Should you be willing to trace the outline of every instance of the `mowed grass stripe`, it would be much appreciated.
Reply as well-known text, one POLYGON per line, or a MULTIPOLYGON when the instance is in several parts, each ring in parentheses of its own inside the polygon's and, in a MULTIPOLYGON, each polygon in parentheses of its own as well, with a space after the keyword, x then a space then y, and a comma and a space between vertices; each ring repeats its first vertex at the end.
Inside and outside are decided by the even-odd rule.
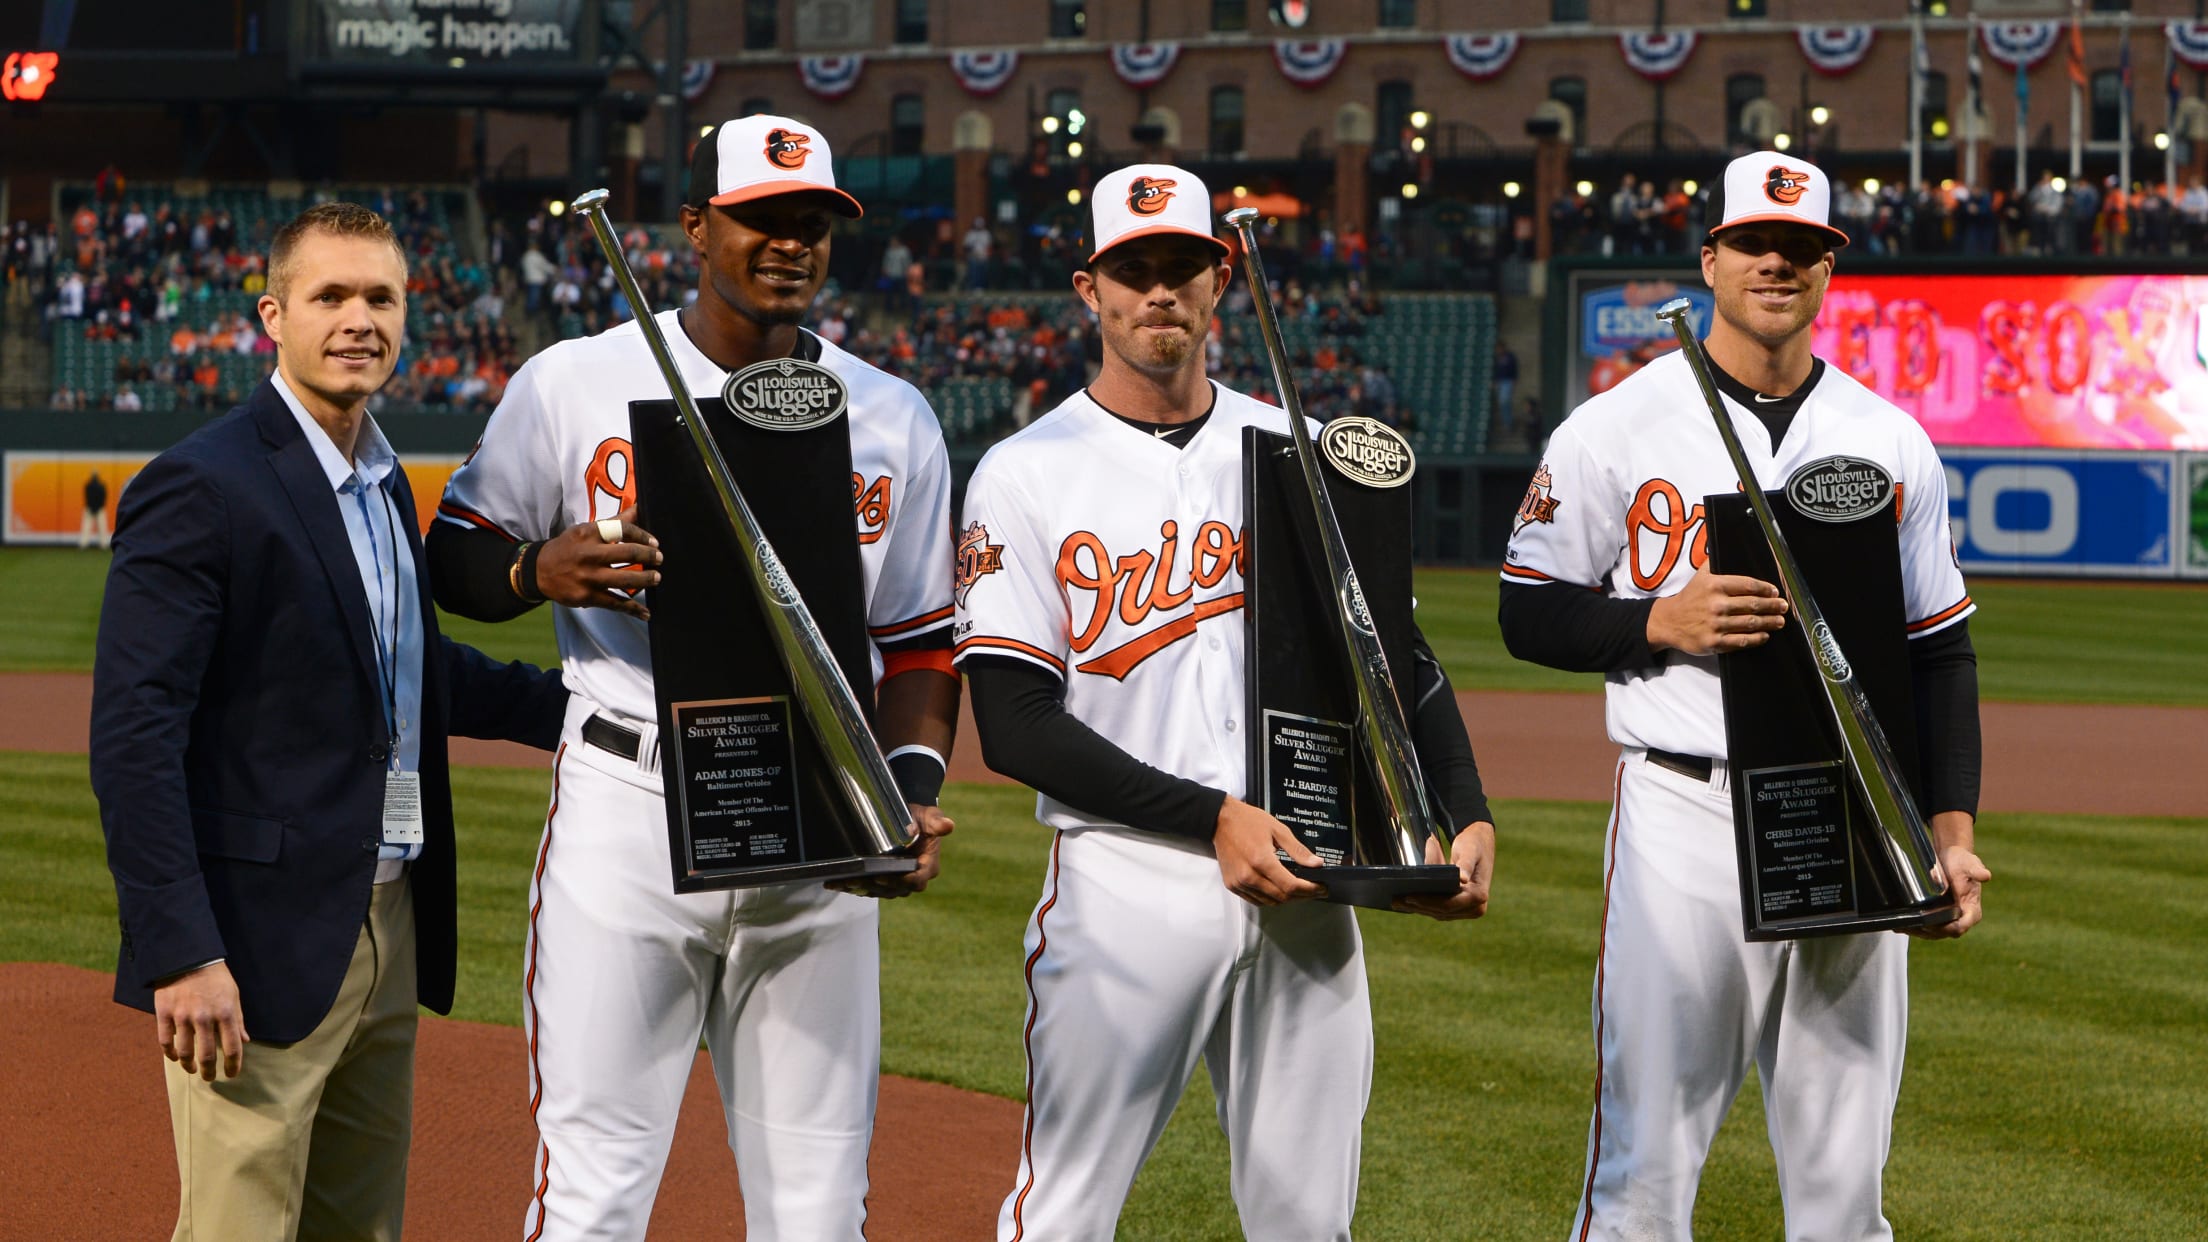
MULTIPOLYGON (((1898 1235, 1914 1239, 2165 1239, 2208 1235, 2202 1116, 2208 1116, 2207 918, 2196 896, 2208 878, 2208 821, 2022 816, 1989 817, 1980 836, 1994 873, 1988 924, 1958 944, 1912 946, 1912 1040, 1886 1194, 1898 1235)), ((1372 1102, 1365 1125, 1359 1235, 1379 1239, 1543 1239, 1563 1235, 1578 1191, 1592 1083, 1589 995, 1596 941, 1604 807, 1569 803, 1505 802, 1495 912, 1477 924, 1448 926, 1388 914, 1363 917, 1378 1049, 1372 1102)), ((953 786, 945 800, 960 822, 944 877, 924 896, 883 907, 884 1062, 891 1071, 1017 1098, 1022 1083, 1020 937, 1043 880, 1048 834, 1031 820, 1032 796, 1012 787, 953 786)), ((0 754, 0 958, 113 967, 115 904, 81 757, 0 754)), ((549 789, 545 772, 463 770, 455 776, 463 842, 460 1017, 517 1024, 526 885, 549 789)), ((1120 1232, 1124 1238, 1181 1240, 1238 1237, 1209 1086, 1201 1069, 1134 1191, 1120 1232)), ((1714 1145, 1696 1212, 1699 1238, 1777 1238, 1781 1214, 1753 1076, 1714 1145)))
MULTIPOLYGON (((1978 653, 1982 697, 1987 700, 2208 706, 2208 584, 2086 583, 1983 579, 1969 583, 1980 609, 1969 622, 1978 653)), ((97 614, 108 557, 99 551, 0 547, 0 671, 89 671, 93 658, 97 614)), ((1517 661, 1503 648, 1496 616, 1498 581, 1493 570, 1436 568, 1417 571, 1418 621, 1460 690, 1596 692, 1602 681, 1594 675, 1564 673, 1517 661)), ((440 613, 445 633, 495 656, 549 666, 558 661, 551 610, 540 608, 512 622, 489 626, 440 613)))

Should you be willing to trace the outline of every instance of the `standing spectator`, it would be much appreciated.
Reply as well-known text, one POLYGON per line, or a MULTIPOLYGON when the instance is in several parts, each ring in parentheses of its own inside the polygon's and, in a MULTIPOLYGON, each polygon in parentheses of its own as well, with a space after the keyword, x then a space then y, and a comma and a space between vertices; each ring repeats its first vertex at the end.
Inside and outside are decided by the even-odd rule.
POLYGON ((1939 188, 1928 180, 1920 183, 1909 201, 1908 248, 1916 254, 1937 254, 1947 250, 1947 203, 1939 188))
POLYGON ((109 547, 111 531, 107 506, 109 495, 107 486, 95 469, 88 477, 82 493, 83 511, 77 547, 81 549, 89 548, 96 541, 102 549, 109 547))
POLYGON ((1987 255, 1994 253, 1993 217, 1990 206, 1984 195, 1975 193, 1968 186, 1958 185, 1953 192, 1954 201, 1953 214, 1955 239, 1962 253, 1970 255, 1987 255))
MULTIPOLYGON (((2028 204, 2033 252, 2041 255, 2067 253, 2066 206, 2062 190, 2055 185, 2052 172, 2044 170, 2028 196, 2028 204)), ((2203 198, 2204 217, 2208 217, 2208 197, 2203 198)))
POLYGON ((86 292, 84 280, 77 271, 71 270, 64 275, 57 290, 56 313, 59 318, 76 319, 84 315, 86 307, 86 292))
POLYGON ((2164 255, 2171 253, 2173 237, 2173 210, 2164 183, 2155 183, 2145 186, 2135 197, 2133 228, 2141 249, 2147 254, 2164 255))
POLYGON ((2189 253, 2199 253, 2208 246, 2208 185, 2197 177, 2185 192, 2177 207, 2182 219, 2184 241, 2189 253))
POLYGON ((1868 240, 1872 237, 1872 225, 1876 208, 1874 198, 1861 182, 1843 188, 1835 199, 1835 207, 1840 219, 1840 228, 1852 238, 1868 240))
POLYGON ((1638 206, 1637 180, 1632 173, 1626 173, 1608 200, 1608 225, 1610 246, 1605 253, 1621 255, 1634 253, 1638 230, 1638 206))
POLYGON ((1506 419, 1513 407, 1513 400, 1519 373, 1519 359, 1506 343, 1497 339, 1493 368, 1494 402, 1492 409, 1506 419))
POLYGON ((526 308, 532 315, 543 310, 546 288, 558 270, 536 245, 532 244, 522 257, 520 266, 526 291, 526 308))
MULTIPOLYGON (((1681 179, 1674 178, 1669 183, 1662 200, 1660 248, 1664 253, 1679 254, 1686 253, 1686 238, 1691 202, 1681 179)), ((1506 415, 1509 409, 1507 401, 1501 408, 1506 415)))
POLYGON ((972 291, 987 288, 994 245, 994 238, 982 217, 977 216, 962 240, 962 247, 966 260, 966 287, 972 291))
POLYGON ((913 254, 901 235, 893 234, 884 250, 880 265, 877 286, 885 294, 886 308, 892 315, 909 313, 912 308, 905 296, 905 283, 907 270, 913 264, 913 254))
POLYGON ((2075 252, 2091 253, 2095 245, 2095 232, 2101 201, 2099 193, 2088 178, 2081 178, 2069 191, 2069 236, 2073 240, 2075 252))
POLYGON ((2130 198, 2124 185, 2113 176, 2106 181, 2107 190, 2101 206, 2097 229, 2099 254, 2117 256, 2124 254, 2128 248, 2130 221, 2130 198))

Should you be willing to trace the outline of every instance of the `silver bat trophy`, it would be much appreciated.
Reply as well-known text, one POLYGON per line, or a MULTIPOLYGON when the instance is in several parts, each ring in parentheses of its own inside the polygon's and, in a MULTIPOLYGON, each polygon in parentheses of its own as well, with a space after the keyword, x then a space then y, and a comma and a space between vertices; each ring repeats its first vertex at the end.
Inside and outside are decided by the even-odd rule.
POLYGON ((1931 910, 1948 891, 1937 867, 1937 851, 1928 826, 1908 790, 1888 741, 1809 588, 1767 496, 1747 458, 1688 318, 1690 302, 1679 298, 1658 309, 1657 317, 1670 324, 1718 429, 1758 527, 1771 552, 1798 631, 1820 676, 1821 702, 1842 746, 1850 779, 1879 830, 1875 836, 1894 866, 1910 903, 1931 910))
POLYGON ((1372 769, 1389 829, 1385 837, 1393 857, 1371 860, 1385 865, 1412 866, 1424 863, 1423 842, 1429 835, 1439 842, 1446 856, 1453 833, 1428 800, 1427 789, 1388 662, 1359 585, 1306 422, 1277 321, 1255 236, 1256 208, 1236 208, 1223 217, 1239 234, 1245 271, 1251 284, 1260 332, 1282 402, 1323 550, 1326 578, 1333 586, 1337 630, 1351 658, 1359 740, 1372 769))
POLYGON ((571 206, 588 223, 633 311, 644 339, 658 365, 742 553, 742 561, 762 609, 777 653, 791 680, 792 693, 833 768, 838 783, 871 851, 883 855, 909 850, 917 840, 912 817, 851 688, 818 627, 741 494, 701 415, 622 251, 606 212, 610 192, 599 188, 576 197, 571 206))

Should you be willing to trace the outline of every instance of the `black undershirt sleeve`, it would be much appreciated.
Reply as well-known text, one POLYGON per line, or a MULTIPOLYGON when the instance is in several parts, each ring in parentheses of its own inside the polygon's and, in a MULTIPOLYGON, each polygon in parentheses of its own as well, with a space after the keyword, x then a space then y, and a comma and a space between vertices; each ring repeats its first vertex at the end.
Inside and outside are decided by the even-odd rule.
MULTIPOLYGON (((440 521, 432 523, 424 543, 434 601, 448 612, 478 621, 499 622, 521 615, 543 601, 523 601, 513 593, 509 573, 518 544, 495 531, 440 521)), ((533 581, 535 548, 531 548, 524 567, 533 581)))
POLYGON ((1054 799, 1106 820, 1210 842, 1227 794, 1140 762, 1064 709, 1062 682, 1049 671, 1012 657, 976 655, 962 662, 985 762, 990 768, 1054 799))
POLYGON ((1478 822, 1493 822, 1465 724, 1447 675, 1422 634, 1413 634, 1413 739, 1422 769, 1453 830, 1478 822))
POLYGON ((1949 811, 1977 812, 1981 781, 1982 753, 1975 654, 1965 620, 1926 637, 1909 640, 1908 648, 1921 766, 1926 785, 1923 804, 1929 815, 1949 811))
POLYGON ((1623 599, 1563 582, 1535 585, 1507 582, 1500 585, 1498 618, 1506 647, 1515 658, 1573 672, 1622 672, 1655 667, 1660 662, 1647 640, 1647 622, 1656 599, 1623 599))

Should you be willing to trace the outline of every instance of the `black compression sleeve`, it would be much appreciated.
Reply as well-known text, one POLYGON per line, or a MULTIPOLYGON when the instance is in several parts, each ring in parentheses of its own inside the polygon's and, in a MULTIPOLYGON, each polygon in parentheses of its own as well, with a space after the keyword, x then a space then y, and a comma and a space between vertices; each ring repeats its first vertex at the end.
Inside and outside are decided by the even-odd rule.
POLYGON ((1926 785, 1924 804, 1929 815, 1949 811, 1977 812, 1980 790, 1982 753, 1975 654, 1965 620, 1924 638, 1913 639, 1908 643, 1921 766, 1926 785))
POLYGON ((1226 794, 1144 764, 1071 715, 1064 707, 1062 683, 1048 671, 1011 657, 976 656, 962 662, 984 758, 990 768, 1070 806, 1111 821, 1210 842, 1226 794))
POLYGON ((433 523, 424 543, 433 596, 439 606, 459 616, 494 623, 518 616, 536 606, 515 596, 508 573, 519 545, 494 531, 440 521, 433 523))
POLYGON ((1655 599, 1623 599, 1563 582, 1535 585, 1503 581, 1500 588, 1498 618, 1506 647, 1515 658, 1574 672, 1621 672, 1654 667, 1659 662, 1647 639, 1647 624, 1655 599))
POLYGON ((1415 747, 1427 781, 1440 799, 1453 831, 1476 822, 1493 822, 1464 720, 1445 671, 1422 634, 1413 633, 1413 730, 1415 747))

